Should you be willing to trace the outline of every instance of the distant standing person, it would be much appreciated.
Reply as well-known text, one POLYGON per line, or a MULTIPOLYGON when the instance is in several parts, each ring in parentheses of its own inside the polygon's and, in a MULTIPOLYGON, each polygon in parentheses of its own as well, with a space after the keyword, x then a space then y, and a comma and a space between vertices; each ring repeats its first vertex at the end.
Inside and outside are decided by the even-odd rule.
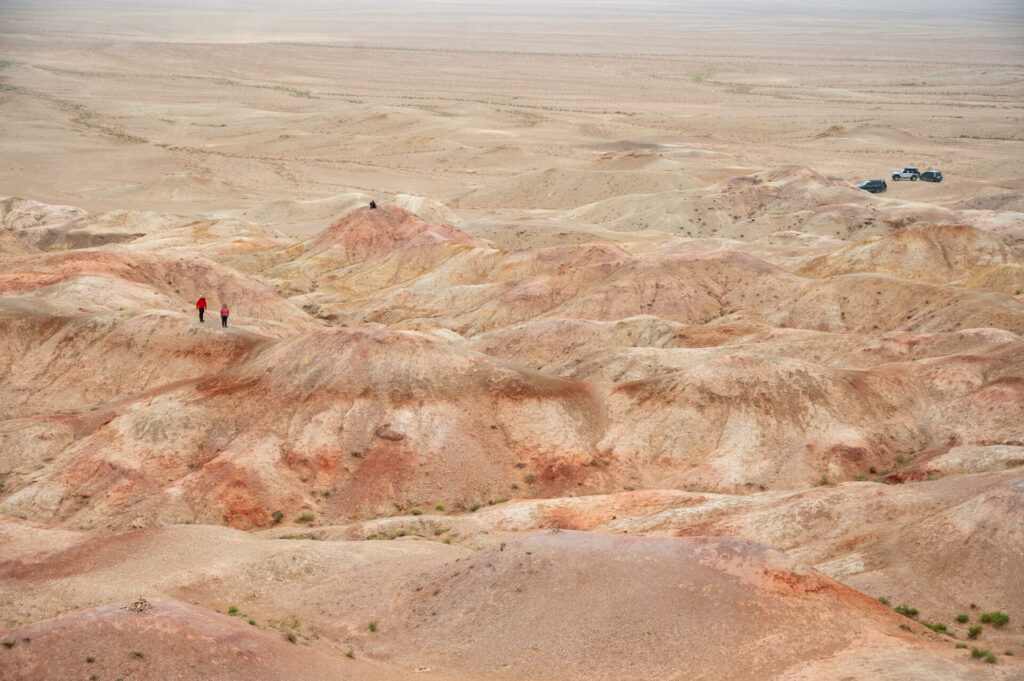
POLYGON ((221 308, 220 312, 222 323, 222 327, 226 328, 227 324, 228 318, 230 311, 227 305, 225 303, 221 308))
POLYGON ((377 203, 376 205, 375 200, 371 200, 369 207, 371 210, 375 210, 377 207, 377 203))
POLYGON ((196 304, 196 308, 198 311, 199 316, 199 320, 202 324, 204 321, 204 314, 207 308, 207 302, 204 296, 201 295, 198 300, 196 304))

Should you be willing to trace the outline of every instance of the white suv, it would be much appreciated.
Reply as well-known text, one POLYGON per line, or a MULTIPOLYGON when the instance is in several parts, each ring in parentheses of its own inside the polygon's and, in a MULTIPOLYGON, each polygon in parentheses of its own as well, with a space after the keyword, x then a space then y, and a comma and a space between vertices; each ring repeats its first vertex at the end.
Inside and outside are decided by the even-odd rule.
POLYGON ((917 181, 920 176, 918 168, 906 167, 900 171, 892 174, 892 181, 898 181, 904 179, 908 179, 912 181, 917 181))

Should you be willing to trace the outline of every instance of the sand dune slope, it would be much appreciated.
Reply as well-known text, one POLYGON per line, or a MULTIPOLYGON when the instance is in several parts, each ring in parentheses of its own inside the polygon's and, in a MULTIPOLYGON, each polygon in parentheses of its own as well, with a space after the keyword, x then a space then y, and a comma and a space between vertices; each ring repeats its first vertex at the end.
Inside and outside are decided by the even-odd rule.
MULTIPOLYGON (((682 670, 711 679, 762 679, 851 658, 867 662, 899 655, 915 663, 907 669, 943 669, 951 679, 970 679, 970 668, 953 656, 951 644, 900 617, 884 606, 762 544, 736 538, 641 538, 572 531, 530 533, 474 551, 417 540, 386 542, 289 541, 257 538, 221 528, 183 527, 137 531, 100 538, 39 528, 61 549, 46 555, 28 544, 30 525, 7 525, 2 536, 11 559, 0 564, 0 570, 13 588, 2 593, 14 613, 33 605, 30 596, 48 579, 61 579, 70 598, 87 603, 110 593, 137 591, 149 594, 145 603, 122 600, 2 632, 6 667, 23 677, 39 679, 44 659, 55 669, 109 670, 144 678, 169 678, 184 664, 198 663, 209 679, 238 670, 264 678, 319 679, 325 667, 339 678, 436 678, 611 679, 672 679, 682 670), (239 618, 170 600, 185 596, 209 608, 238 604, 239 618), (803 642, 799 650, 779 644, 795 635, 803 642), (255 590, 249 585, 254 576, 269 577, 255 590), (112 582, 104 576, 116 570, 126 579, 112 582), (545 653, 554 645, 560 652, 554 661, 545 653), (378 624, 374 633, 365 628, 369 618, 378 624), (190 545, 190 559, 175 548, 190 545), (354 660, 340 655, 352 649, 354 660)), ((856 674, 853 679, 898 677, 856 674)))
POLYGON ((317 322, 295 306, 283 299, 266 285, 231 268, 214 262, 194 253, 163 254, 159 252, 133 249, 122 246, 115 248, 81 250, 32 256, 10 261, 0 270, 0 293, 25 299, 32 305, 56 314, 97 313, 155 309, 179 312, 192 311, 199 294, 207 297, 211 315, 220 304, 227 303, 234 313, 236 324, 267 335, 281 336, 318 326, 317 322))
POLYGON ((245 678, 272 681, 327 681, 390 678, 413 678, 413 672, 364 661, 348 660, 338 652, 330 653, 290 643, 279 634, 256 629, 241 620, 184 603, 163 599, 114 603, 36 623, 3 633, 0 638, 14 644, 4 651, 0 680, 41 681, 57 678, 115 678, 128 678, 156 681, 178 678, 198 678, 221 681, 245 678))
POLYGON ((918 229, 905 229, 883 238, 852 244, 811 261, 799 270, 800 275, 820 277, 858 272, 877 272, 910 279, 934 282, 948 282, 991 268, 1006 265, 1019 265, 1018 260, 1007 246, 990 234, 969 226, 958 225, 954 226, 931 226, 918 229))
POLYGON ((554 378, 415 336, 356 329, 339 329, 307 333, 279 344, 228 371, 181 385, 172 385, 88 416, 81 424, 88 433, 50 465, 46 474, 21 477, 24 486, 2 502, 8 511, 66 518, 79 515, 81 522, 121 525, 135 517, 222 520, 241 527, 268 524, 273 510, 309 507, 332 516, 438 502, 459 506, 504 495, 529 472, 555 491, 596 474, 593 448, 604 418, 599 400, 587 384, 554 378))

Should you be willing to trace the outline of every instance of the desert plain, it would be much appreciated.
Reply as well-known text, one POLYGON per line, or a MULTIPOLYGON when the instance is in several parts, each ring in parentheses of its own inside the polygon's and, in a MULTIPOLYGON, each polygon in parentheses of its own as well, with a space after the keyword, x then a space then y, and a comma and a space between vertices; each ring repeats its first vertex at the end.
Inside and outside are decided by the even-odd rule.
POLYGON ((1024 679, 1024 11, 1018 2, 520 2, 9 2, 0 9, 0 680, 325 679, 653 679, 819 681, 1024 679), (943 171, 942 183, 891 180, 902 167, 943 171), (888 191, 873 195, 855 186, 866 179, 888 179, 888 191), (200 294, 210 302, 205 323, 194 312, 200 294))

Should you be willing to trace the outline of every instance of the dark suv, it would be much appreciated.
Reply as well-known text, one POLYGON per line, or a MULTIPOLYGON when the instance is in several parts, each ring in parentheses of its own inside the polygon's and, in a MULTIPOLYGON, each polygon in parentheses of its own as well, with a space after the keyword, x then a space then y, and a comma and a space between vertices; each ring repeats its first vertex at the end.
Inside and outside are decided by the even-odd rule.
POLYGON ((882 179, 876 179, 863 182, 856 186, 871 193, 881 193, 887 191, 887 183, 882 179))
POLYGON ((935 182, 941 182, 943 178, 941 171, 929 170, 921 173, 920 178, 922 181, 935 182))

